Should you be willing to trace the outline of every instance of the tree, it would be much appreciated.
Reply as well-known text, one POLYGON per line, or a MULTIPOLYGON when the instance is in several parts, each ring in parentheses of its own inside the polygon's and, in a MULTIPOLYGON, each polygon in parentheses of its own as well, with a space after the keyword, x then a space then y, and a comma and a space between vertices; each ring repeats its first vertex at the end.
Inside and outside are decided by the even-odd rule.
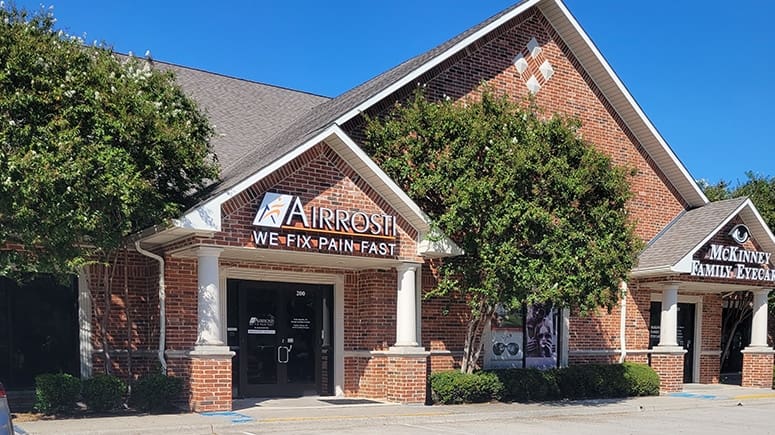
POLYGON ((775 231, 775 177, 770 177, 752 172, 748 170, 745 174, 747 178, 745 182, 739 183, 733 187, 728 181, 721 180, 717 183, 712 185, 704 180, 700 180, 699 184, 708 198, 712 201, 727 199, 745 196, 750 198, 771 230, 775 231))
POLYGON ((480 100, 460 102, 428 102, 419 91, 413 100, 397 107, 382 119, 370 119, 366 128, 366 151, 430 216, 435 226, 459 245, 466 252, 463 256, 446 260, 439 268, 439 285, 430 295, 460 294, 471 310, 464 347, 462 370, 470 372, 476 368, 483 346, 480 334, 492 317, 497 303, 515 309, 527 303, 550 302, 563 307, 575 307, 585 312, 602 307, 611 308, 618 300, 618 285, 628 275, 641 245, 627 216, 626 207, 630 194, 626 170, 612 165, 610 160, 581 139, 578 133, 579 122, 558 116, 543 120, 535 106, 523 107, 505 97, 495 97, 486 89, 480 100))
POLYGON ((82 40, 54 29, 54 16, 49 10, 31 14, 12 6, 0 8, 0 275, 19 279, 39 271, 64 276, 86 266, 93 266, 86 275, 91 289, 99 282, 105 292, 105 308, 100 314, 106 371, 112 370, 106 328, 111 306, 111 287, 120 250, 128 235, 160 223, 194 204, 204 188, 218 177, 218 166, 209 144, 212 128, 194 103, 175 83, 173 74, 151 69, 151 60, 117 57, 107 45, 84 46, 82 40))
POLYGON ((29 272, 73 273, 77 268, 94 262, 105 263, 122 243, 127 235, 161 222, 193 204, 204 185, 219 175, 209 144, 211 129, 206 118, 176 84, 172 74, 151 69, 150 60, 120 59, 105 44, 87 48, 80 39, 55 30, 53 14, 49 11, 30 13, 12 6, 0 7, 0 248, 12 246, 25 248, 0 250, 0 276, 17 276, 29 272))

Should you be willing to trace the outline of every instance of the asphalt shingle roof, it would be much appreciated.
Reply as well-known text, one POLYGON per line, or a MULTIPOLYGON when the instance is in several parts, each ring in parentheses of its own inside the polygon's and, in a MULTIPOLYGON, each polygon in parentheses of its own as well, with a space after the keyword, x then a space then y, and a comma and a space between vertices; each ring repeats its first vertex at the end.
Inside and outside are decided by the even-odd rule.
POLYGON ((694 249, 715 230, 736 210, 746 201, 746 197, 732 199, 708 203, 707 205, 688 211, 682 214, 650 243, 648 247, 640 254, 637 269, 644 269, 660 267, 670 267, 676 264, 694 249))
POLYGON ((207 115, 215 131, 211 143, 221 165, 222 175, 231 173, 245 155, 255 148, 265 148, 270 139, 312 108, 330 99, 329 98, 308 93, 231 77, 195 69, 162 62, 154 61, 154 67, 164 70, 172 70, 175 74, 177 82, 189 96, 195 100, 207 115))

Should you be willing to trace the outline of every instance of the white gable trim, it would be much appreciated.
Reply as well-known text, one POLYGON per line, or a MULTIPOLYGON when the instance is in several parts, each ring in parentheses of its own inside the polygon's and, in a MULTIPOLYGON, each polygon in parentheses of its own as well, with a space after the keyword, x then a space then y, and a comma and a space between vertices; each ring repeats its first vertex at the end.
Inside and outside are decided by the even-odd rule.
MULTIPOLYGON (((552 0, 539 7, 571 49, 576 57, 583 65, 601 91, 606 95, 606 99, 611 103, 629 126, 634 122, 642 123, 652 139, 656 141, 659 146, 655 151, 637 134, 637 128, 630 129, 637 136, 652 157, 657 153, 664 153, 669 161, 680 174, 682 179, 680 184, 676 183, 667 171, 666 174, 676 186, 681 194, 691 207, 697 207, 708 203, 709 201, 689 172, 654 126, 593 42, 561 0, 552 0), (568 22, 583 42, 582 46, 570 43, 553 22, 547 12, 553 7, 557 8, 563 13, 559 16, 568 22), (605 92, 607 86, 601 86, 600 81, 608 79, 612 82, 615 92, 622 96, 635 116, 628 116, 616 103, 616 99, 605 92), (594 74, 595 70, 583 64, 583 56, 578 55, 579 49, 589 50, 595 60, 604 71, 605 75, 594 74), (687 197, 687 193, 691 194, 691 197, 687 197)), ((662 167, 659 160, 654 158, 658 165, 662 167)))
POLYGON ((697 245, 684 256, 683 258, 670 268, 673 272, 680 273, 691 273, 692 261, 696 252, 706 245, 710 240, 714 236, 733 219, 740 215, 744 222, 748 225, 752 226, 751 230, 755 240, 768 252, 775 252, 775 237, 763 219, 750 199, 747 199, 731 213, 712 231, 697 245), (746 211, 750 211, 753 218, 754 222, 747 222, 749 219, 741 215, 746 211))
POLYGON ((481 29, 475 32, 386 88, 342 115, 334 121, 338 125, 342 125, 406 85, 492 31, 534 6, 539 8, 576 56, 612 105, 628 125, 646 150, 691 208, 702 206, 709 201, 683 164, 673 152, 642 110, 591 40, 565 6, 561 0, 528 0, 481 29), (588 51, 591 56, 580 56, 581 51, 588 51), (584 62, 585 57, 589 59, 594 65, 584 62), (600 86, 605 82, 609 82, 611 86, 600 86))
POLYGON ((525 11, 537 4, 543 0, 528 0, 511 11, 478 31, 470 35, 439 55, 431 59, 421 66, 394 83, 339 117, 334 122, 339 125, 342 125, 348 121, 403 87, 466 47, 525 11))

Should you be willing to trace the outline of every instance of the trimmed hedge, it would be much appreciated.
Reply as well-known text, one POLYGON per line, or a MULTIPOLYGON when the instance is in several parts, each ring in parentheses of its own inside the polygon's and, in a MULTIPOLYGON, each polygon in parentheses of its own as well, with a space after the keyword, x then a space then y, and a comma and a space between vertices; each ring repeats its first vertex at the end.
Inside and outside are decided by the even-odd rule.
POLYGON ((140 410, 153 413, 166 412, 174 409, 173 402, 178 399, 182 392, 183 388, 183 382, 181 378, 163 375, 164 374, 154 373, 145 376, 139 379, 133 384, 132 391, 130 398, 130 405, 140 410))
POLYGON ((572 400, 655 395, 659 395, 659 377, 653 369, 643 364, 625 363, 621 364, 599 364, 575 365, 564 368, 542 371, 535 369, 512 369, 464 374, 458 371, 434 373, 430 378, 433 402, 446 404, 482 402, 502 399, 508 401, 524 402, 566 399, 572 400))
POLYGON ((71 411, 76 405, 81 388, 81 381, 77 378, 69 374, 60 373, 56 374, 42 374, 35 377, 35 400, 34 409, 39 412, 46 414, 53 414, 71 411))
POLYGON ((99 412, 108 411, 119 407, 122 403, 127 390, 127 386, 122 380, 115 376, 102 374, 98 374, 92 378, 83 380, 81 388, 83 401, 91 410, 99 412))
POLYGON ((560 389, 557 382, 558 370, 549 370, 543 371, 536 369, 506 369, 494 371, 503 385, 503 400, 521 402, 540 401, 555 400, 561 398, 560 389))
POLYGON ((436 403, 451 404, 486 402, 499 399, 503 387, 496 374, 487 372, 479 372, 471 374, 463 373, 459 371, 446 371, 431 374, 430 378, 430 382, 433 400, 436 403))

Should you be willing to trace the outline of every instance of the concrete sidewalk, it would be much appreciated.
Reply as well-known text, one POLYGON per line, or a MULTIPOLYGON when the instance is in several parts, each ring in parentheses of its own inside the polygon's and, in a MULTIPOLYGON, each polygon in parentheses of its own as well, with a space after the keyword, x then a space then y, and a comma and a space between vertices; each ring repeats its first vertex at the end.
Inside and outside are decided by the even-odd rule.
POLYGON ((150 415, 98 418, 46 420, 17 424, 20 433, 39 434, 157 434, 174 434, 248 433, 283 430, 287 432, 290 426, 296 431, 310 432, 346 422, 382 426, 398 421, 420 421, 424 423, 457 421, 490 420, 518 415, 530 418, 588 416, 598 414, 621 414, 653 411, 735 406, 739 404, 759 402, 775 402, 775 391, 768 389, 754 389, 723 385, 705 385, 687 384, 683 392, 667 396, 618 399, 550 402, 531 404, 518 404, 494 403, 447 406, 397 405, 364 400, 324 397, 307 397, 291 399, 247 399, 234 401, 234 411, 198 414, 150 415))

